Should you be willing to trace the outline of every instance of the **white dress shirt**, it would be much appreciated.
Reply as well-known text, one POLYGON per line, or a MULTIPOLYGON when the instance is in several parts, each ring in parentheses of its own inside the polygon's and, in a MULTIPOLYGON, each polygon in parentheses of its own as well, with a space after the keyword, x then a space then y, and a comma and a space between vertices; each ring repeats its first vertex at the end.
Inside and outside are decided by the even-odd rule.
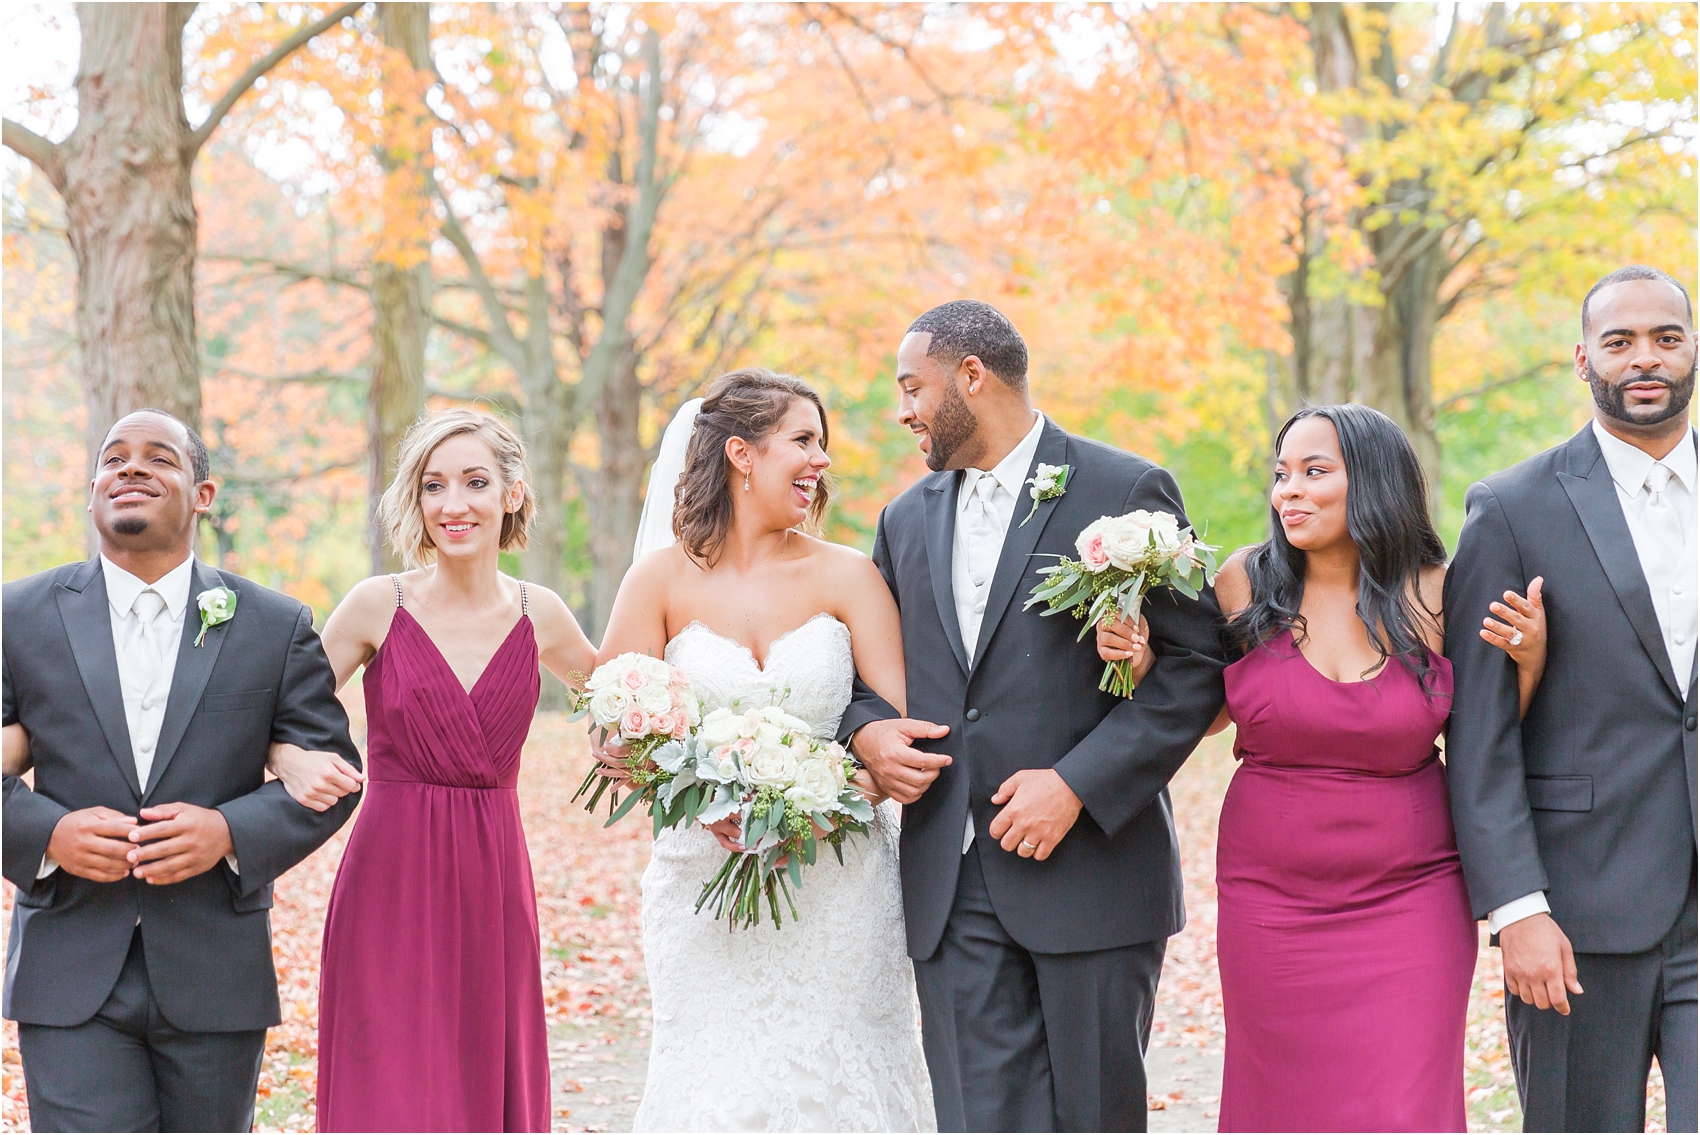
MULTIPOLYGON (((965 469, 958 495, 952 557, 953 595, 961 638, 971 666, 976 654, 990 586, 1010 526, 1020 501, 1029 500, 1026 484, 1046 419, 1039 413, 1031 429, 1015 447, 989 471, 973 468, 965 469)), ((971 813, 966 824, 963 851, 964 855, 974 839, 973 821, 971 813)))
MULTIPOLYGON (((101 562, 109 603, 109 614, 125 716, 138 782, 146 792, 166 709, 182 637, 193 577, 194 560, 191 556, 150 585, 102 556, 101 562)), ((47 876, 58 866, 45 856, 37 878, 47 876)), ((226 860, 236 871, 235 858, 227 855, 226 860)))
MULTIPOLYGON (((1591 425, 1608 468, 1648 586, 1666 650, 1680 688, 1686 694, 1695 657, 1697 630, 1696 589, 1700 579, 1700 563, 1696 543, 1696 500, 1697 460, 1693 427, 1661 460, 1607 432, 1596 419, 1591 425)), ((1551 910, 1544 893, 1534 892, 1495 909, 1489 916, 1489 931, 1494 933, 1524 918, 1551 910)))

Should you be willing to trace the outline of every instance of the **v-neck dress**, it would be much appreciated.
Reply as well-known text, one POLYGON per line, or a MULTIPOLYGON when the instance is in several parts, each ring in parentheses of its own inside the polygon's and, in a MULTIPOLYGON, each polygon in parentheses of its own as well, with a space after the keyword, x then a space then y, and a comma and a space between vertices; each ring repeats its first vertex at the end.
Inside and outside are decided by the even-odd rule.
POLYGON ((406 609, 398 606, 390 631, 363 676, 368 722, 368 786, 329 901, 322 953, 317 1118, 320 1131, 548 1131, 551 1101, 535 892, 516 793, 521 752, 539 697, 538 655, 531 619, 523 615, 468 693, 429 636, 406 609))

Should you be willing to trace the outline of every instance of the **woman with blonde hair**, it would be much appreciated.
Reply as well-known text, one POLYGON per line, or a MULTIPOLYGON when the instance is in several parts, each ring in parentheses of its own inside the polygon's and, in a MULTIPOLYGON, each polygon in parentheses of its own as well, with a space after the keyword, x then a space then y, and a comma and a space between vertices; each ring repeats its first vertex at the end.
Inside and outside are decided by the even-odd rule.
MULTIPOLYGON (((388 537, 412 570, 364 580, 352 589, 327 622, 322 639, 339 687, 364 665, 369 784, 331 895, 322 952, 317 1117, 321 1131, 548 1131, 551 1105, 535 894, 515 790, 522 748, 539 698, 539 663, 561 678, 592 669, 595 651, 558 595, 501 574, 497 555, 524 547, 536 502, 527 478, 522 441, 500 420, 482 412, 452 410, 425 417, 407 435, 380 512, 388 537)), ((298 800, 321 807, 357 774, 329 765, 336 758, 279 746, 272 763, 298 800)))

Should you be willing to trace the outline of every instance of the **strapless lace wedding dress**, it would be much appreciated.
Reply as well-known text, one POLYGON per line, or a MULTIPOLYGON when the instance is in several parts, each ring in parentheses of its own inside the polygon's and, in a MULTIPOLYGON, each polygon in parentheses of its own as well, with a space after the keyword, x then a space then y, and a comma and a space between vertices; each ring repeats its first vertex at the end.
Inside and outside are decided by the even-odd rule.
MULTIPOLYGON (((798 921, 729 930, 726 922, 694 911, 699 893, 727 855, 701 827, 662 832, 643 878, 644 948, 653 1003, 654 1031, 645 1091, 633 1125, 636 1131, 936 1131, 932 1096, 921 1047, 912 966, 906 955, 897 858, 899 819, 895 804, 882 803, 868 835, 847 840, 842 867, 827 849, 794 892, 798 921)), ((832 738, 850 698, 854 669, 847 626, 823 613, 772 642, 764 670, 745 647, 693 622, 668 644, 665 658, 689 676, 707 711, 737 703, 745 707, 776 704, 809 723, 817 737, 832 738)))

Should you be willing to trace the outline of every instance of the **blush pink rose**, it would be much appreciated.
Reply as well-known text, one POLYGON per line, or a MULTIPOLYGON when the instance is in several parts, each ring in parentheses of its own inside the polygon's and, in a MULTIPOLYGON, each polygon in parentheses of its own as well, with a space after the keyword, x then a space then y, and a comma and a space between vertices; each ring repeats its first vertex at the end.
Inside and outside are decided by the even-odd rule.
POLYGON ((1092 572, 1104 571, 1110 564, 1109 558, 1104 549, 1104 539, 1102 534, 1097 534, 1092 537, 1081 550, 1083 564, 1092 572))
POLYGON ((664 736, 670 736, 674 733, 675 720, 672 713, 652 716, 649 720, 649 731, 653 734, 664 736))
POLYGON ((675 710, 672 715, 673 735, 683 735, 689 731, 688 717, 685 709, 682 707, 675 710))
POLYGON ((647 716, 641 708, 635 707, 626 711, 621 718, 621 732, 631 739, 645 735, 648 720, 647 716))
POLYGON ((621 679, 621 683, 626 689, 634 691, 642 689, 647 684, 646 679, 640 670, 634 667, 625 672, 621 679))

